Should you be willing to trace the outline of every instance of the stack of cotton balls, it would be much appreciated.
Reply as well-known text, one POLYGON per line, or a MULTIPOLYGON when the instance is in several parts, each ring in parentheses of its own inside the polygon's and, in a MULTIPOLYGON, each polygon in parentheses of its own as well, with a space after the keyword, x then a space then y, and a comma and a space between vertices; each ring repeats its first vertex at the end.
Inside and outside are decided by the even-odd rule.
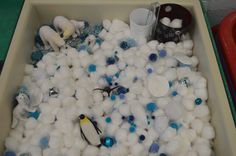
POLYGON ((197 71, 198 59, 192 54, 193 42, 189 37, 179 43, 169 42, 164 44, 154 40, 147 42, 143 40, 136 41, 131 37, 129 26, 121 20, 103 20, 103 28, 98 37, 104 41, 96 49, 89 53, 85 48, 79 51, 73 47, 61 48, 59 52, 50 52, 44 55, 36 65, 27 64, 25 68, 25 75, 22 86, 26 87, 29 92, 35 92, 43 94, 37 109, 39 116, 21 117, 25 120, 20 120, 16 127, 12 129, 5 143, 7 150, 5 154, 10 153, 21 156, 25 155, 40 156, 128 156, 141 156, 152 155, 169 156, 173 155, 182 156, 210 156, 212 152, 211 143, 215 136, 213 127, 210 122, 210 113, 206 102, 208 98, 207 89, 207 80, 197 71), (101 137, 114 137, 115 143, 110 147, 103 146, 97 147, 88 144, 82 137, 77 119, 80 114, 84 114, 96 122, 102 133, 101 137), (116 87, 109 95, 95 88, 116 87))

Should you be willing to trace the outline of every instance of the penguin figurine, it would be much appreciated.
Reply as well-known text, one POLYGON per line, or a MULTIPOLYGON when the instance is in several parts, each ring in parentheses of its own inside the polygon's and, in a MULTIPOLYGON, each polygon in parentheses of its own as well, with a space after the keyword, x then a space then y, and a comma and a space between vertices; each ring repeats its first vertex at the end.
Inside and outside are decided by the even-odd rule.
POLYGON ((100 136, 98 135, 102 132, 100 130, 94 122, 89 118, 83 114, 82 113, 79 117, 79 122, 81 134, 82 138, 86 140, 89 144, 96 146, 98 146, 98 148, 101 144, 100 136))

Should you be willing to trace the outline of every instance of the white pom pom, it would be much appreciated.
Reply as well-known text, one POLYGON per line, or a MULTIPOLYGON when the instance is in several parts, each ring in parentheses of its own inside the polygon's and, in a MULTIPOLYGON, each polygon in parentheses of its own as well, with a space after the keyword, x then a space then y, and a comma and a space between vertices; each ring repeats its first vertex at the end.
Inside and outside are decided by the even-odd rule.
POLYGON ((120 104, 119 110, 120 114, 124 116, 126 116, 130 115, 130 106, 126 104, 122 104, 121 106, 120 104))
POLYGON ((138 143, 136 144, 130 147, 132 148, 130 149, 132 154, 132 156, 142 156, 146 155, 144 151, 144 147, 140 144, 138 143))
POLYGON ((5 140, 5 145, 6 149, 14 151, 18 151, 19 144, 20 144, 17 140, 16 138, 11 137, 7 137, 5 140))
POLYGON ((160 19, 160 22, 165 25, 168 26, 169 26, 171 22, 170 18, 166 17, 162 17, 164 18, 160 19))
POLYGON ((164 74, 165 77, 170 81, 172 81, 176 79, 177 77, 176 69, 172 68, 171 68, 167 70, 164 74))
POLYGON ((118 142, 123 143, 127 141, 127 137, 128 133, 127 130, 123 129, 118 129, 116 132, 115 137, 118 142))
POLYGON ((127 156, 128 152, 126 147, 121 145, 117 146, 114 146, 116 147, 112 148, 111 152, 111 156, 127 156))
POLYGON ((111 21, 107 19, 106 19, 104 20, 103 21, 103 27, 108 31, 111 25, 111 21))
POLYGON ((102 29, 102 30, 99 34, 98 36, 102 39, 105 39, 106 34, 107 36, 107 31, 104 29, 102 29))
POLYGON ((54 148, 59 148, 63 147, 63 143, 62 136, 59 136, 51 135, 49 141, 49 147, 54 148))
POLYGON ((171 140, 171 139, 175 137, 177 132, 175 131, 177 130, 170 127, 168 127, 160 137, 163 141, 167 142, 171 140))
POLYGON ((151 40, 153 41, 149 41, 147 44, 152 50, 156 50, 157 46, 159 43, 157 40, 151 40))
POLYGON ((208 139, 213 139, 215 137, 215 133, 213 127, 210 125, 205 125, 202 130, 202 137, 208 139))
POLYGON ((165 61, 165 65, 168 67, 176 67, 178 63, 177 60, 172 57, 168 57, 165 61))
POLYGON ((180 142, 178 141, 180 140, 174 139, 172 140, 166 144, 166 148, 165 149, 167 154, 174 155, 176 152, 177 154, 180 147, 180 142))
POLYGON ((131 106, 131 111, 135 118, 137 122, 137 124, 142 124, 139 126, 143 125, 141 126, 145 126, 147 125, 147 121, 146 114, 144 109, 141 105, 141 104, 135 102, 135 104, 134 102, 131 106))
POLYGON ((209 113, 209 109, 207 105, 202 104, 200 105, 195 107, 194 111, 194 115, 197 117, 201 118, 206 116, 209 115, 210 111, 209 113))
POLYGON ((198 65, 199 61, 197 57, 196 56, 192 56, 191 59, 193 68, 194 67, 196 67, 198 65))
POLYGON ((202 130, 203 126, 203 122, 199 119, 194 119, 191 123, 192 130, 193 128, 196 132, 196 133, 200 134, 202 130))
MULTIPOLYGON (((205 91, 205 89, 207 86, 207 82, 205 78, 204 77, 200 77, 196 82, 195 84, 194 82, 194 87, 199 89, 203 88, 205 91)), ((204 94, 205 94, 205 93, 204 92, 204 94)))
POLYGON ((184 40, 183 43, 183 48, 190 50, 193 48, 193 44, 194 45, 192 40, 184 40))
POLYGON ((194 109, 195 105, 194 100, 186 98, 183 98, 182 103, 186 109, 190 111, 194 109))
POLYGON ((160 116, 155 119, 155 123, 154 127, 157 132, 159 133, 163 133, 166 129, 168 127, 169 119, 165 116, 160 116))
POLYGON ((192 113, 194 112, 187 112, 186 114, 185 112, 184 121, 185 122, 188 124, 194 120, 195 118, 194 114, 192 113))
POLYGON ((192 142, 196 139, 197 135, 195 130, 191 129, 181 128, 178 133, 180 134, 180 136, 184 137, 182 138, 186 138, 191 142, 192 142))
POLYGON ((198 154, 198 155, 205 156, 211 156, 211 151, 210 147, 209 147, 204 144, 198 144, 194 145, 195 152, 196 150, 198 154))
POLYGON ((96 156, 99 151, 97 147, 92 146, 88 145, 83 152, 83 156, 96 156))
POLYGON ((111 124, 107 127, 106 132, 107 134, 111 136, 114 136, 116 131, 118 128, 118 126, 114 124, 111 124))
POLYGON ((77 147, 73 147, 69 149, 67 153, 68 155, 69 156, 80 156, 80 151, 77 147))
POLYGON ((129 133, 127 138, 128 144, 128 145, 132 146, 136 144, 137 142, 138 144, 138 138, 137 134, 133 133, 129 133))
POLYGON ((188 156, 198 156, 197 152, 193 150, 192 150, 188 152, 187 155, 188 156))
POLYGON ((182 117, 184 109, 183 111, 183 109, 182 105, 181 105, 177 103, 172 103, 174 102, 170 103, 164 108, 167 115, 171 120, 177 120, 182 117))
POLYGON ((107 41, 105 41, 101 44, 101 48, 105 50, 111 50, 113 47, 113 45, 107 41))
POLYGON ((25 123, 25 128, 29 130, 32 129, 34 129, 37 125, 38 123, 36 122, 38 121, 33 118, 28 118, 25 123))
MULTIPOLYGON (((64 137, 63 140, 64 138, 64 143, 65 147, 69 148, 73 146, 74 143, 76 138, 71 134, 67 134, 69 133, 65 134, 64 133, 64 137)), ((77 137, 77 139, 78 139, 78 138, 77 137)))

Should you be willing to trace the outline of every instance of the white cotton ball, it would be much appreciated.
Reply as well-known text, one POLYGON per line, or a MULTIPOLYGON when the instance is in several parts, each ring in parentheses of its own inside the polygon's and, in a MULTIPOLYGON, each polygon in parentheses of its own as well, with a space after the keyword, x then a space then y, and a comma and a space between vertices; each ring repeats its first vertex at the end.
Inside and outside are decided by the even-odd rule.
POLYGON ((49 147, 54 148, 59 148, 63 147, 63 143, 62 136, 59 136, 51 135, 49 141, 49 147))
POLYGON ((159 43, 157 40, 151 40, 153 41, 149 41, 147 44, 152 50, 156 50, 156 48, 159 43))
POLYGON ((69 149, 67 153, 68 155, 69 156, 80 156, 80 151, 77 147, 73 147, 69 149))
POLYGON ((178 63, 176 59, 172 57, 168 57, 167 59, 166 57, 165 64, 167 67, 176 67, 178 63))
POLYGON ((170 26, 171 21, 170 18, 166 17, 162 17, 164 18, 160 19, 160 22, 165 25, 168 26, 170 26))
POLYGON ((167 154, 174 155, 176 153, 178 153, 180 146, 180 141, 176 139, 172 139, 174 140, 170 140, 166 145, 166 146, 165 150, 167 154))
POLYGON ((166 105, 164 109, 167 116, 172 120, 177 120, 182 117, 184 111, 182 105, 179 105, 181 104, 171 102, 172 103, 168 103, 170 104, 166 105))
POLYGON ((164 74, 165 77, 170 81, 172 81, 176 79, 177 77, 176 69, 172 68, 169 68, 164 74))
POLYGON ((186 98, 183 98, 182 103, 185 108, 186 109, 190 111, 194 109, 195 107, 195 105, 194 100, 186 98))
POLYGON ((183 20, 181 19, 174 19, 174 21, 173 19, 169 25, 170 27, 175 28, 182 28, 182 24, 183 20))
POLYGON ((194 110, 194 115, 197 117, 201 118, 206 116, 209 115, 210 111, 209 113, 209 109, 207 105, 202 104, 197 106, 196 106, 194 110))
POLYGON ((192 113, 194 112, 186 112, 183 119, 184 119, 184 123, 185 122, 188 124, 194 120, 195 118, 194 114, 192 113))
POLYGON ((157 140, 159 137, 159 135, 157 131, 153 128, 149 128, 148 132, 148 136, 151 138, 153 139, 151 140, 157 140))
POLYGON ((36 119, 32 118, 28 118, 25 123, 25 128, 28 129, 34 129, 37 125, 38 124, 36 119))
POLYGON ((63 106, 70 105, 74 105, 76 103, 76 99, 73 97, 67 97, 62 100, 62 104, 63 106))
POLYGON ((177 87, 177 91, 179 95, 184 96, 188 93, 188 88, 186 86, 182 85, 181 85, 177 87))
POLYGON ((204 144, 196 144, 195 146, 194 144, 194 148, 196 152, 197 152, 199 156, 211 156, 211 152, 212 154, 211 148, 207 146, 204 144))
MULTIPOLYGON (((113 40, 112 40, 114 37, 115 36, 111 33, 107 33, 104 38, 106 42, 107 41, 111 41, 110 42, 111 45, 113 40)), ((113 48, 107 48, 111 50, 113 48)), ((106 48, 105 47, 105 49, 106 49, 106 48)))
POLYGON ((184 40, 183 43, 183 48, 190 50, 192 49, 194 44, 192 40, 184 40))
POLYGON ((46 66, 46 70, 49 75, 54 75, 58 67, 57 65, 53 64, 51 65, 46 66))
POLYGON ((187 155, 188 156, 198 156, 197 152, 193 150, 192 150, 188 152, 187 155))
POLYGON ((120 70, 124 70, 126 67, 126 63, 122 61, 119 61, 118 63, 118 67, 120 70))
POLYGON ((20 144, 18 140, 17 142, 17 139, 12 137, 7 137, 5 140, 5 145, 6 149, 14 151, 18 151, 19 145, 20 144))
POLYGON ((107 135, 114 136, 117 129, 118 129, 118 125, 114 124, 109 124, 109 125, 106 130, 107 135))
POLYGON ((165 131, 169 124, 169 120, 168 117, 164 116, 158 116, 160 117, 156 117, 154 125, 154 129, 159 133, 161 134, 162 133, 165 131))
POLYGON ((193 56, 190 58, 192 62, 192 66, 195 67, 198 65, 199 61, 197 57, 195 56, 193 56))
POLYGON ((19 141, 21 141, 23 138, 23 133, 17 130, 11 130, 9 136, 10 137, 12 137, 18 140, 19 141))
POLYGON ((110 50, 114 47, 113 46, 110 42, 106 41, 105 41, 101 44, 101 48, 105 50, 110 50))
POLYGON ((215 137, 215 133, 214 128, 210 125, 205 125, 202 130, 202 137, 208 139, 213 139, 215 137))
POLYGON ((128 152, 126 147, 122 145, 116 145, 118 146, 114 146, 111 151, 110 155, 113 156, 127 156, 128 152))
POLYGON ((173 49, 177 47, 175 46, 177 46, 175 42, 171 41, 169 41, 165 43, 165 48, 168 48, 173 49))
POLYGON ((195 84, 194 82, 194 87, 199 89, 203 88, 203 89, 207 87, 207 81, 204 77, 200 77, 196 82, 195 84))
POLYGON ((164 109, 166 105, 170 102, 170 98, 162 97, 157 99, 158 107, 163 109, 163 107, 164 109))
POLYGON ((41 113, 38 120, 43 123, 46 124, 50 124, 54 123, 55 119, 55 115, 51 114, 49 114, 41 113))
POLYGON ((106 19, 104 20, 103 21, 103 27, 108 31, 111 25, 111 21, 107 19, 106 19))
POLYGON ((115 75, 119 70, 116 65, 110 65, 107 67, 106 74, 109 75, 115 75))
POLYGON ((109 30, 110 32, 115 33, 122 31, 130 27, 126 24, 126 23, 121 20, 117 19, 113 19, 112 22, 112 23, 109 30))
POLYGON ((191 129, 183 128, 181 128, 178 133, 179 133, 181 137, 186 138, 191 142, 192 142, 196 139, 197 135, 195 130, 191 129))
POLYGON ((170 127, 168 127, 160 137, 161 139, 162 140, 166 142, 170 141, 170 140, 176 136, 176 133, 177 135, 176 129, 174 129, 170 127))
POLYGON ((38 66, 36 67, 44 70, 46 67, 46 63, 42 62, 44 61, 39 61, 36 65, 38 66))
POLYGON ((83 152, 83 156, 96 156, 97 155, 99 151, 97 147, 89 145, 88 145, 83 152))
POLYGON ((113 112, 111 116, 113 124, 118 125, 120 125, 122 121, 122 117, 120 113, 116 112, 113 112))
POLYGON ((69 148, 72 147, 75 141, 75 139, 79 139, 77 138, 76 138, 71 134, 67 134, 69 133, 63 135, 65 136, 63 138, 65 147, 69 148))
POLYGON ((118 129, 115 134, 115 137, 118 142, 123 143, 127 141, 127 137, 128 133, 127 130, 123 129, 118 129))
POLYGON ((196 132, 196 133, 200 134, 202 131, 203 126, 203 122, 199 119, 194 119, 191 123, 192 130, 193 128, 196 132))
POLYGON ((126 122, 124 122, 121 126, 120 128, 127 129, 127 131, 130 127, 130 124, 126 122))
POLYGON ((119 110, 120 114, 124 116, 126 116, 130 115, 130 106, 126 104, 122 104, 121 106, 120 104, 119 110))
POLYGON ((104 29, 102 29, 102 30, 98 35, 100 38, 104 40, 106 35, 107 35, 107 31, 104 29))
POLYGON ((147 124, 147 120, 145 110, 141 105, 141 104, 138 103, 138 100, 137 102, 133 101, 134 102, 131 106, 131 112, 134 116, 137 122, 137 124, 142 124, 139 126, 143 125, 141 126, 146 126, 147 124))
POLYGON ((128 145, 132 145, 131 146, 136 144, 137 142, 138 144, 138 137, 136 133, 129 133, 127 137, 127 141, 128 145))
POLYGON ((42 151, 40 147, 36 146, 30 146, 29 149, 29 153, 30 153, 34 156, 42 156, 42 151))
POLYGON ((76 67, 73 71, 73 77, 76 79, 78 79, 85 73, 83 69, 79 67, 77 69, 76 67))
POLYGON ((95 92, 94 91, 93 96, 94 101, 99 103, 99 102, 103 101, 103 97, 101 93, 99 92, 95 92))
POLYGON ((142 145, 138 143, 136 144, 130 147, 132 148, 130 149, 131 151, 132 156, 142 156, 146 155, 144 149, 143 145, 142 145))
POLYGON ((26 64, 25 67, 24 71, 26 75, 28 75, 32 74, 32 73, 34 69, 33 65, 29 64, 26 64))
POLYGON ((112 111, 112 107, 113 105, 111 101, 109 100, 105 100, 103 101, 101 106, 106 113, 110 113, 108 112, 112 111))

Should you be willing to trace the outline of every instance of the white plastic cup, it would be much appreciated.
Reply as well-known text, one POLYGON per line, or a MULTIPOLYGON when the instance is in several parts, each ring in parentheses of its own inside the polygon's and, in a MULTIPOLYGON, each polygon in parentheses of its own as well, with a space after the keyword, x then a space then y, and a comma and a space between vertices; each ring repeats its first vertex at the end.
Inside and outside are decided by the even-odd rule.
POLYGON ((144 37, 147 39, 149 39, 151 36, 153 26, 155 22, 156 18, 152 11, 144 8, 140 8, 133 10, 130 15, 130 24, 131 34, 135 37, 137 38, 144 37))

